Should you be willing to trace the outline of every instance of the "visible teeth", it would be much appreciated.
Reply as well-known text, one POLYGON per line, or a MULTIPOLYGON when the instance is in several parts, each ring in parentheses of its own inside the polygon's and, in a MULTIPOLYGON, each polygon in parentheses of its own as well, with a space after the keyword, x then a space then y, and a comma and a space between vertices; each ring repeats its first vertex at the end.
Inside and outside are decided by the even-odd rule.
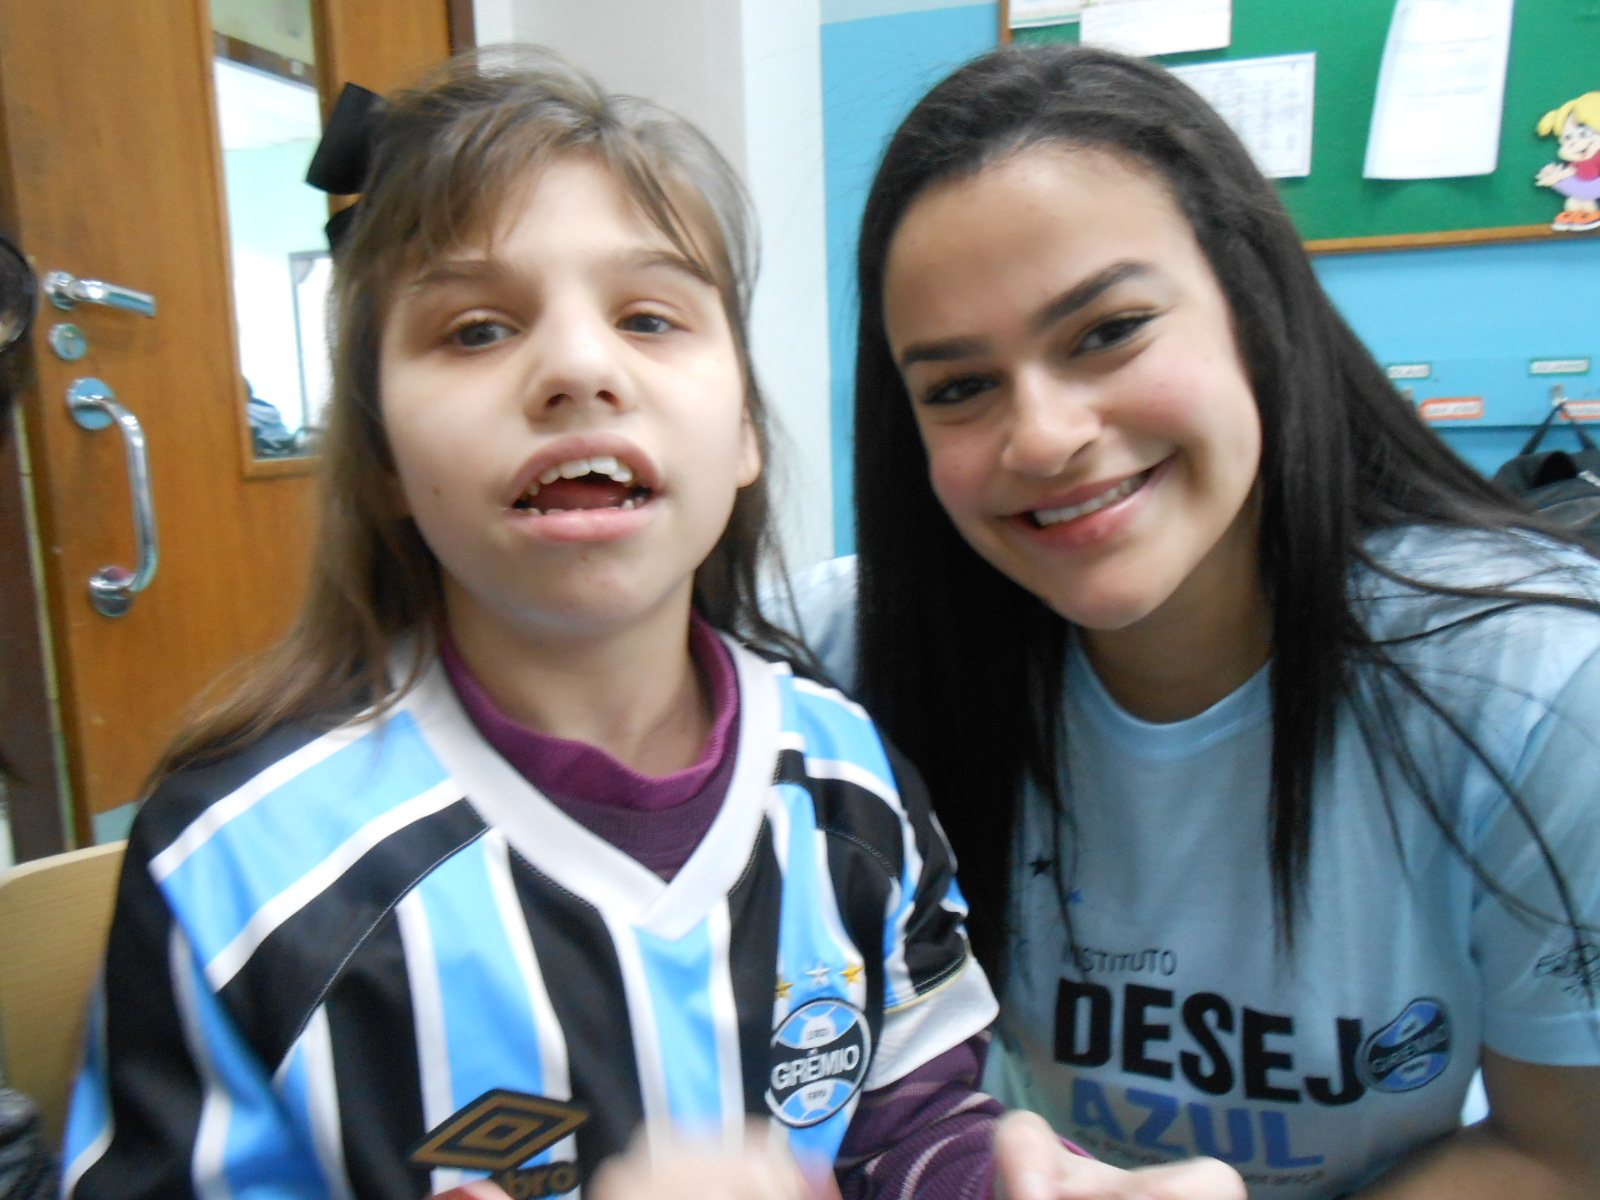
POLYGON ((1082 504, 1051 510, 1036 510, 1031 515, 1035 524, 1041 527, 1046 527, 1091 514, 1131 495, 1143 485, 1148 476, 1147 472, 1132 477, 1106 492, 1082 504))
MULTIPOLYGON (((576 479, 592 473, 606 476, 618 483, 626 485, 634 481, 635 476, 631 468, 614 457, 608 455, 570 460, 548 467, 538 478, 538 486, 547 485, 561 479, 576 479)), ((534 488, 529 494, 535 494, 538 488, 534 488)))
MULTIPOLYGON (((586 511, 560 508, 541 508, 529 501, 536 490, 528 494, 514 507, 519 511, 536 516, 541 516, 570 511, 586 511)), ((606 507, 613 510, 632 510, 642 506, 649 499, 648 494, 630 496, 618 503, 606 507)))

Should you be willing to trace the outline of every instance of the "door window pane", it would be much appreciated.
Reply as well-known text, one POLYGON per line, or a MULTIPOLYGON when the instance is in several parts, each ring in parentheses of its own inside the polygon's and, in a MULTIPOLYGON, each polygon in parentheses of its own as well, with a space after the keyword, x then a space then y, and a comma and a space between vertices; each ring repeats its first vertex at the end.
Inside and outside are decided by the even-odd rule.
POLYGON ((215 74, 231 243, 235 313, 252 446, 257 459, 296 457, 314 452, 328 392, 328 357, 324 316, 329 271, 323 226, 328 217, 327 197, 304 183, 304 175, 321 133, 310 0, 210 0, 216 43, 215 74))

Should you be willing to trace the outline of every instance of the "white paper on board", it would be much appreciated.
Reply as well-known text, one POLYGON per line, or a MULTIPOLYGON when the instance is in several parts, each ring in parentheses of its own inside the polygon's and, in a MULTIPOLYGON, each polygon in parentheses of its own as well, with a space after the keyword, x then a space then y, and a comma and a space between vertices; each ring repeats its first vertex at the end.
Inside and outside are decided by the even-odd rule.
POLYGON ((1082 11, 1080 33, 1082 43, 1118 50, 1131 55, 1148 56, 1224 48, 1231 44, 1232 0, 1086 0, 1082 11))
POLYGON ((1011 0, 1008 12, 1008 20, 1010 28, 1021 28, 1059 23, 1077 20, 1085 0, 1011 0))
POLYGON ((1444 178, 1488 174, 1496 170, 1514 0, 1398 0, 1386 41, 1365 159, 1364 177, 1384 179, 1444 178))
POLYGON ((1215 62, 1174 67, 1171 71, 1203 96, 1239 136, 1264 174, 1272 178, 1303 177, 1311 173, 1313 138, 1316 54, 1306 53, 1215 62))

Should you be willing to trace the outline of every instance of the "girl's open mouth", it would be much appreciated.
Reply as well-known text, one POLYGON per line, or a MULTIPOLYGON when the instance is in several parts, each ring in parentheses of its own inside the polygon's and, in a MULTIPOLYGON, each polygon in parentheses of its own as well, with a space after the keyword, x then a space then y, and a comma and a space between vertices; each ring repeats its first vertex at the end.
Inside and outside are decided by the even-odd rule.
POLYGON ((537 516, 573 511, 630 510, 647 503, 653 494, 650 488, 638 483, 633 470, 613 455, 570 459, 547 468, 511 506, 514 510, 537 516))
POLYGON ((1147 483, 1161 464, 1157 465, 1127 479, 1097 496, 1080 504, 1058 508, 1034 510, 1025 514, 1025 518, 1036 528, 1045 528, 1090 515, 1132 496, 1147 483))

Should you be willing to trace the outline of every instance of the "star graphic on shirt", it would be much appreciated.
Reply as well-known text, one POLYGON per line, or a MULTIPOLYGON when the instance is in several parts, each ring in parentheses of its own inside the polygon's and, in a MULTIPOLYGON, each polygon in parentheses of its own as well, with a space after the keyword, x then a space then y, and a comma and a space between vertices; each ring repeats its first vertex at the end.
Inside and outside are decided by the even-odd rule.
POLYGON ((839 973, 847 984, 854 984, 864 971, 864 966, 857 964, 843 969, 839 973))
POLYGON ((785 980, 780 976, 776 988, 776 999, 781 1000, 786 999, 791 991, 793 986, 792 982, 785 980))
POLYGON ((815 968, 805 972, 812 981, 813 987, 820 989, 826 985, 832 973, 832 969, 820 962, 815 968))
POLYGON ((1080 889, 1074 888, 1068 892, 1068 905, 1075 905, 1083 903, 1083 895, 1080 889))
POLYGON ((1054 864, 1055 859, 1038 856, 1028 864, 1035 878, 1044 875, 1054 864))

